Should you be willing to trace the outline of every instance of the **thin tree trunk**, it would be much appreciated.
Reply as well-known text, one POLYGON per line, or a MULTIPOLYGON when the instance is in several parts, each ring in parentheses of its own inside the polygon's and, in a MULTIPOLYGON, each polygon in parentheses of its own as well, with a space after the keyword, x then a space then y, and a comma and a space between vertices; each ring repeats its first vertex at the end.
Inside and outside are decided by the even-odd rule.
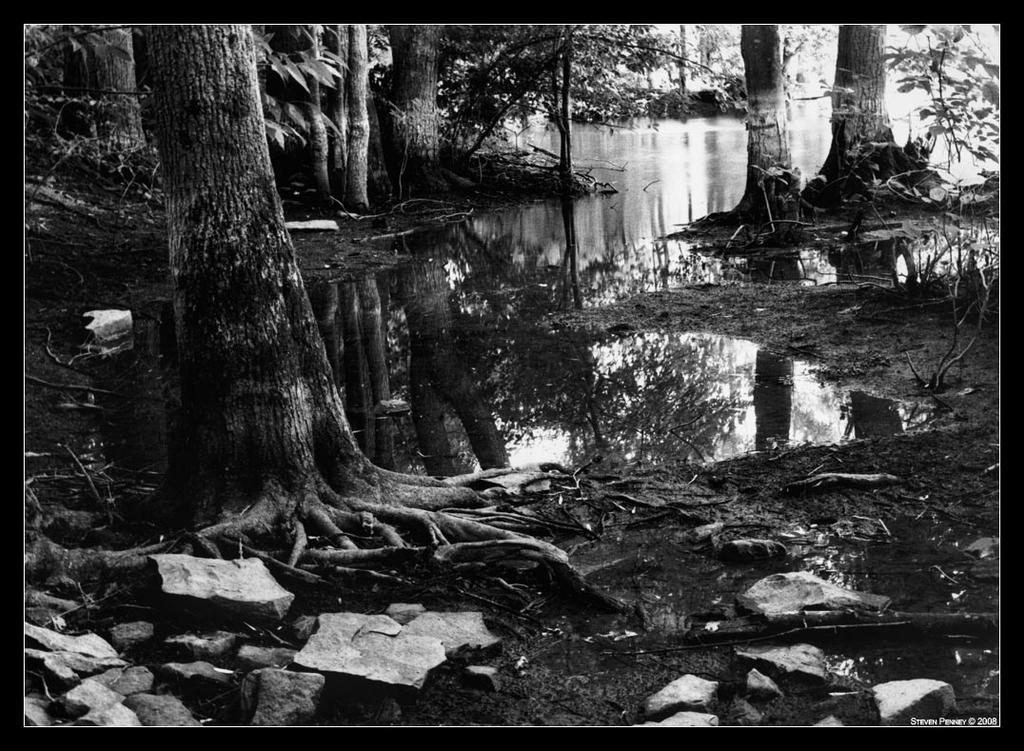
POLYGON ((376 97, 371 92, 368 96, 369 137, 368 160, 368 192, 375 202, 382 202, 387 200, 392 196, 393 188, 388 172, 382 140, 382 134, 378 114, 376 97))
POLYGON ((785 97, 782 72, 781 42, 777 25, 743 25, 741 35, 741 53, 744 61, 747 95, 747 174, 744 195, 736 209, 741 218, 758 223, 779 218, 777 195, 789 191, 789 184, 765 173, 776 168, 788 170, 791 162, 788 139, 785 97))
POLYGON ((569 25, 565 31, 561 63, 561 71, 562 77, 560 93, 561 97, 560 108, 560 169, 561 187, 563 195, 569 195, 572 190, 572 173, 573 169, 572 152, 572 112, 570 88, 571 83, 572 65, 573 29, 569 25))
POLYGON ((348 75, 347 62, 349 58, 349 34, 347 25, 325 25, 325 46, 347 67, 342 67, 335 82, 335 87, 328 92, 327 103, 327 115, 338 131, 331 134, 331 183, 334 194, 341 195, 345 193, 348 144, 348 110, 347 99, 348 75))
POLYGON ((678 75, 678 88, 679 94, 685 96, 687 93, 687 64, 685 59, 687 54, 687 30, 686 26, 681 24, 679 27, 679 40, 678 44, 679 48, 678 75))
POLYGON ((366 336, 363 327, 363 316, 356 282, 339 284, 344 346, 343 368, 345 375, 346 414, 365 456, 373 458, 376 448, 376 439, 374 405, 370 368, 365 347, 366 336))
POLYGON ((390 380, 384 324, 386 311, 382 305, 376 280, 370 276, 356 283, 362 319, 363 348, 366 355, 373 408, 368 415, 368 423, 372 416, 375 437, 373 459, 375 465, 394 470, 394 453, 393 424, 390 418, 376 416, 376 405, 382 401, 391 399, 390 380))
POLYGON ((368 207, 368 157, 370 129, 368 110, 368 55, 366 26, 362 24, 349 25, 349 61, 348 94, 349 124, 345 203, 352 211, 366 211, 368 207))

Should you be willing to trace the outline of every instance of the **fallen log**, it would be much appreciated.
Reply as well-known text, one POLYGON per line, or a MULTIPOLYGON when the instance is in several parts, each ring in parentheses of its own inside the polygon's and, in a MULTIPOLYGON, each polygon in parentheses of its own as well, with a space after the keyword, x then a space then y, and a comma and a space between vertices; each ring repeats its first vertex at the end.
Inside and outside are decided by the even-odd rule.
POLYGON ((785 492, 792 493, 797 491, 820 490, 838 487, 848 487, 866 489, 882 487, 901 482, 899 477, 889 474, 882 473, 872 474, 831 473, 821 473, 802 480, 792 482, 785 486, 785 492))
POLYGON ((917 635, 936 636, 969 636, 985 638, 996 638, 998 634, 998 613, 866 612, 846 610, 774 614, 758 614, 721 621, 710 621, 691 624, 684 637, 684 641, 711 644, 800 633, 802 639, 814 631, 836 634, 847 629, 882 628, 909 631, 917 635))

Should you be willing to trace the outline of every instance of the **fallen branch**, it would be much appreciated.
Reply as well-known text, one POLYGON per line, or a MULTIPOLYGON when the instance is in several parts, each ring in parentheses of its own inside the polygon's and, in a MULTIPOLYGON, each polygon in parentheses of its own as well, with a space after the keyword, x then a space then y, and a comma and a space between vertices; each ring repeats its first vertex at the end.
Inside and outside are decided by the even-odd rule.
POLYGON ((900 478, 886 473, 871 474, 829 473, 823 473, 790 483, 784 488, 785 492, 791 493, 800 490, 806 491, 828 489, 838 487, 849 487, 863 489, 882 487, 901 482, 900 478))
POLYGON ((121 396, 117 392, 95 387, 66 384, 53 383, 26 373, 24 378, 29 382, 49 388, 76 391, 82 391, 117 396, 121 396))

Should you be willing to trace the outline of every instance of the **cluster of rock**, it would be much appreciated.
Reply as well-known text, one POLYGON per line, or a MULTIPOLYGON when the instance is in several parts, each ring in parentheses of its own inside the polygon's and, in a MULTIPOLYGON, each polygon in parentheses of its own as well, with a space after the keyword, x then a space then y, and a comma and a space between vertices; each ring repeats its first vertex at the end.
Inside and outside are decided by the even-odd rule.
MULTIPOLYGON (((501 640, 487 629, 480 612, 429 612, 420 604, 393 603, 384 614, 330 613, 295 619, 290 632, 302 645, 300 649, 245 644, 239 634, 227 630, 169 635, 162 640, 163 649, 177 651, 187 661, 133 666, 127 658, 136 650, 156 641, 154 626, 148 622, 122 623, 110 629, 109 641, 96 634, 71 636, 25 622, 26 657, 30 670, 44 675, 49 694, 29 693, 25 698, 26 725, 201 725, 185 702, 218 699, 237 691, 241 721, 254 725, 297 725, 313 723, 323 710, 325 690, 333 685, 332 699, 344 703, 347 697, 381 696, 392 698, 392 720, 401 715, 397 699, 410 699, 424 686, 432 670, 463 649, 486 650, 497 647, 501 640)), ((281 625, 294 596, 281 588, 259 560, 225 561, 166 555, 154 557, 163 580, 163 593, 174 602, 220 614, 227 625, 242 619, 281 625)), ((497 670, 482 664, 464 667, 465 683, 487 691, 501 688, 497 670)))

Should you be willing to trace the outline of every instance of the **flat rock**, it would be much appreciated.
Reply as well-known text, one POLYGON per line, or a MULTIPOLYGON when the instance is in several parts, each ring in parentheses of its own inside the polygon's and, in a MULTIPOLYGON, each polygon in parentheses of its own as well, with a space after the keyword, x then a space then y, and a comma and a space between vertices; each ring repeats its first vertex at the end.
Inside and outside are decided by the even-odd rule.
POLYGON ((834 715, 830 715, 815 723, 814 722, 814 726, 844 726, 844 723, 834 715))
POLYGON ((739 659, 752 663, 758 669, 775 678, 782 676, 792 678, 799 678, 818 683, 826 683, 828 676, 824 654, 821 649, 809 644, 797 644, 785 646, 752 646, 737 650, 736 655, 739 659))
POLYGON ((201 660, 222 657, 230 652, 238 641, 238 635, 225 631, 217 631, 210 633, 198 635, 194 634, 181 634, 168 637, 164 643, 190 655, 195 658, 201 660))
POLYGON ((25 634, 29 639, 38 643, 45 649, 52 652, 70 652, 97 658, 118 658, 118 653, 112 645, 96 634, 91 633, 78 636, 68 636, 48 629, 25 622, 25 634))
POLYGON ((50 702, 44 698, 32 696, 26 696, 24 699, 24 718, 26 726, 49 726, 53 724, 54 719, 50 714, 48 710, 50 702))
POLYGON ((746 678, 746 695, 748 699, 756 701, 769 701, 784 696, 783 692, 772 679, 762 673, 755 668, 749 671, 746 678))
POLYGON ((730 704, 727 716, 731 724, 742 726, 755 726, 760 725, 763 719, 763 714, 747 701, 742 698, 737 698, 730 704))
POLYGON ((334 220, 327 220, 318 219, 314 220, 294 221, 286 222, 286 228, 290 231, 337 231, 340 229, 338 223, 334 220))
POLYGON ((872 689, 882 725, 898 725, 909 724, 910 718, 936 718, 948 714, 955 706, 956 702, 954 690, 949 683, 930 679, 914 679, 912 680, 893 681, 875 685, 872 689))
POLYGON ((72 717, 80 717, 92 711, 102 709, 113 704, 121 703, 123 696, 93 679, 86 679, 58 699, 58 703, 66 714, 72 717))
POLYGON ((149 556, 156 563, 162 580, 162 590, 165 594, 183 599, 193 604, 212 606, 224 615, 244 620, 275 623, 283 620, 295 596, 281 587, 269 572, 261 560, 254 558, 231 560, 208 559, 178 554, 162 554, 149 556))
POLYGON ((134 621, 115 625, 110 631, 110 639, 115 648, 122 652, 150 641, 154 635, 154 624, 144 621, 134 621))
POLYGON ((405 625, 402 634, 409 636, 417 636, 435 638, 441 641, 444 646, 446 656, 451 656, 463 648, 476 649, 486 649, 500 643, 501 639, 490 631, 484 623, 482 613, 474 611, 465 612, 426 612, 416 617, 405 625))
POLYGON ((722 544, 717 554, 722 561, 740 562, 765 559, 786 557, 788 551, 785 545, 775 540, 765 539, 744 538, 729 541, 722 544))
POLYGON ((677 713, 661 721, 650 721, 642 723, 638 726, 684 727, 719 726, 719 720, 716 715, 704 713, 686 711, 677 713))
POLYGON ((426 612, 426 607, 419 603, 391 603, 385 611, 385 615, 391 618, 400 624, 405 625, 420 615, 426 612))
POLYGON ((488 691, 495 692, 499 691, 501 687, 501 683, 498 670, 494 667, 477 665, 468 665, 463 672, 463 678, 465 683, 470 686, 488 691))
POLYGON ((123 703, 136 714, 141 724, 145 726, 201 726, 191 712, 177 697, 168 694, 160 695, 145 693, 139 693, 126 698, 123 703))
POLYGON ((135 666, 124 669, 112 669, 91 678, 123 696, 129 696, 133 694, 147 692, 152 689, 154 682, 154 677, 151 671, 143 666, 135 666))
POLYGON ((248 645, 243 645, 238 651, 236 658, 236 665, 242 670, 248 671, 271 667, 283 668, 292 663, 297 653, 294 649, 279 647, 272 648, 248 645))
POLYGON ((133 727, 142 725, 136 714, 122 703, 116 703, 91 711, 77 720, 76 725, 114 727, 133 727))
POLYGON ((697 711, 709 709, 716 698, 718 682, 710 681, 691 674, 687 674, 673 681, 644 701, 643 708, 644 716, 656 720, 680 711, 697 711))
POLYGON ((125 667, 128 663, 117 657, 92 657, 74 652, 49 652, 27 648, 25 654, 27 660, 41 662, 49 677, 59 685, 66 688, 78 684, 82 677, 96 674, 112 668, 125 667))
POLYGON ((231 685, 230 673, 219 672, 211 663, 203 661, 197 661, 190 663, 168 663, 161 666, 160 670, 168 679, 181 682, 196 688, 221 688, 231 685))
POLYGON ((807 610, 826 610, 849 609, 871 611, 881 611, 890 604, 890 598, 884 596, 859 592, 834 585, 808 572, 792 572, 771 575, 760 580, 736 598, 737 606, 749 612, 766 614, 797 613, 807 610))
POLYGON ((295 658, 295 664, 311 670, 369 680, 396 687, 418 689, 422 688, 430 670, 445 661, 445 649, 440 639, 434 636, 420 636, 406 633, 402 626, 387 616, 350 613, 326 613, 319 616, 319 627, 295 658))
POLYGON ((999 556, 999 537, 983 537, 976 540, 964 548, 964 552, 980 559, 995 557, 999 556))
POLYGON ((325 677, 318 673, 291 672, 275 668, 266 668, 254 671, 246 676, 243 684, 244 708, 253 712, 249 724, 260 726, 289 726, 309 724, 315 718, 326 681, 325 677))

